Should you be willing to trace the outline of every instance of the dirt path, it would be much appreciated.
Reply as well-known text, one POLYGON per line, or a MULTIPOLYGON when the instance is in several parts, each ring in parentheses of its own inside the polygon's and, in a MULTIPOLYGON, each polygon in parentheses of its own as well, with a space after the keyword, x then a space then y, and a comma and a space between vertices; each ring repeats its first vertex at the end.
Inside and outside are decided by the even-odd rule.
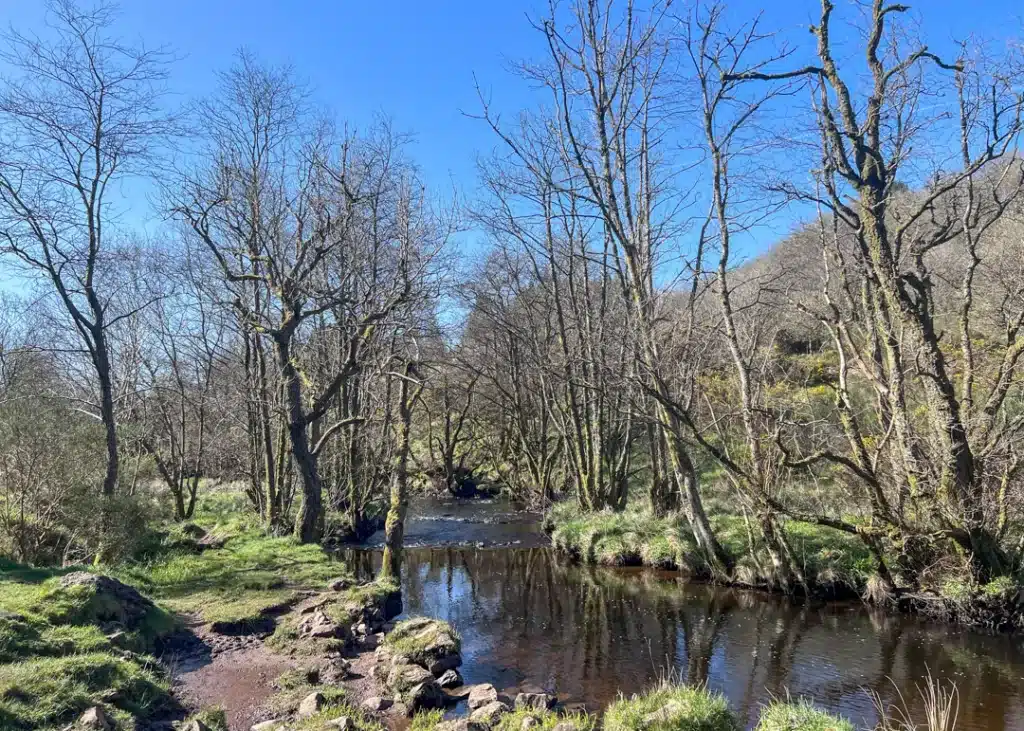
POLYGON ((225 711, 230 731, 248 731, 252 724, 270 717, 264 705, 276 691, 274 680, 298 664, 292 658, 272 652, 266 648, 260 635, 229 636, 215 633, 195 619, 173 644, 164 657, 174 679, 173 692, 185 706, 194 710, 219 706, 225 711))

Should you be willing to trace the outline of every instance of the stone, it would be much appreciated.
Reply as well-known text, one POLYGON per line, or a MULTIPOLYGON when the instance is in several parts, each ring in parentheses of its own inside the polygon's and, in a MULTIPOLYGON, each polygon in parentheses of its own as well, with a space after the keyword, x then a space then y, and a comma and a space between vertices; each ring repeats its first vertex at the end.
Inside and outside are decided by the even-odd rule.
POLYGON ((370 712, 380 712, 388 710, 393 705, 393 701, 390 699, 377 696, 373 696, 365 699, 361 704, 362 708, 370 712))
POLYGON ((322 693, 315 691, 304 698, 299 705, 297 712, 298 718, 307 718, 316 714, 324 707, 326 699, 322 693))
POLYGON ((666 723, 685 713, 686 709, 683 705, 677 701, 670 701, 654 712, 647 714, 644 718, 645 725, 652 725, 666 723))
POLYGON ((436 678, 448 671, 453 670, 462 664, 462 659, 459 653, 455 652, 433 659, 427 660, 427 668, 436 678))
POLYGON ((463 684, 463 679, 459 672, 454 669, 450 669, 440 675, 437 680, 439 686, 443 688, 452 688, 457 687, 463 684))
POLYGON ((329 665, 319 671, 319 682, 328 685, 336 685, 350 678, 352 674, 351 671, 351 661, 339 657, 334 659, 329 665))
POLYGON ((356 731, 356 724, 352 719, 346 716, 341 716, 326 723, 325 726, 331 729, 337 729, 340 731, 356 731))
POLYGON ((345 577, 340 577, 328 582, 328 589, 332 591, 343 591, 353 586, 353 582, 349 579, 345 577))
POLYGON ((87 709, 79 718, 76 724, 76 728, 85 729, 92 731, 110 731, 112 725, 102 707, 98 706, 94 706, 87 709))
POLYGON ((501 701, 495 700, 477 708, 472 712, 469 718, 470 722, 491 726, 503 715, 509 712, 509 706, 501 701))
POLYGON ((469 692, 468 701, 469 708, 474 710, 490 703, 498 701, 498 694, 493 685, 487 684, 480 684, 472 687, 469 692))
POLYGON ((532 728, 539 724, 538 720, 533 716, 525 716, 523 719, 520 727, 521 731, 527 731, 532 728))
POLYGON ((316 609, 301 620, 298 626, 298 633, 301 638, 344 638, 346 634, 344 627, 332 619, 320 609, 316 609))
MULTIPOLYGON (((424 617, 420 617, 399 622, 393 630, 389 640, 400 642, 403 647, 412 648, 408 652, 410 661, 426 668, 436 677, 461 665, 462 659, 459 653, 460 641, 452 627, 446 622, 424 617)), ((386 641, 383 648, 388 646, 386 641)))
POLYGON ((393 666, 388 674, 386 681, 386 685, 395 692, 400 694, 404 693, 413 687, 428 682, 433 683, 434 679, 433 675, 428 671, 417 665, 410 664, 393 666))
POLYGON ((539 711, 547 710, 553 707, 557 700, 556 696, 546 693, 521 692, 515 697, 515 708, 539 711))
POLYGON ((403 702, 395 702, 388 711, 389 715, 399 717, 407 717, 412 715, 412 708, 403 702))
POLYGON ((403 702, 410 706, 413 712, 423 709, 431 709, 444 707, 447 697, 432 678, 430 680, 420 683, 408 690, 403 696, 403 702))
POLYGON ((198 719, 193 719, 180 730, 183 731, 212 731, 208 725, 198 719))
POLYGON ((283 719, 273 719, 254 724, 250 727, 250 731, 276 731, 285 725, 283 719))

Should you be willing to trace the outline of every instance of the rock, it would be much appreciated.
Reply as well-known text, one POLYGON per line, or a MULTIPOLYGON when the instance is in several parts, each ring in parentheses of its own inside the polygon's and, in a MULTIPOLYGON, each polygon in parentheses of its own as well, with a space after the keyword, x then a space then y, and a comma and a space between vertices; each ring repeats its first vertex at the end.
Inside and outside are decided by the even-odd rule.
POLYGON ((645 725, 652 725, 665 723, 670 721, 686 712, 686 708, 682 704, 677 701, 669 701, 659 709, 651 713, 647 714, 644 718, 645 725))
POLYGON ((97 623, 115 622, 130 630, 140 629, 155 609, 154 603, 141 594, 136 589, 113 578, 103 575, 80 571, 71 573, 61 578, 60 584, 62 588, 88 587, 92 590, 93 596, 88 604, 97 623))
POLYGON ((469 693, 468 702, 469 707, 474 710, 490 703, 498 701, 498 694, 493 685, 487 684, 472 686, 469 693))
POLYGON ((527 731, 532 728, 539 724, 538 720, 532 716, 525 716, 523 719, 520 727, 521 731, 527 731))
POLYGON ((212 731, 208 725, 198 719, 193 719, 179 731, 212 731))
POLYGON ((250 731, 277 731, 283 727, 285 722, 281 719, 274 719, 265 721, 255 724, 250 727, 250 731))
POLYGON ((297 712, 298 718, 307 718, 316 714, 323 708, 326 700, 323 694, 319 692, 313 692, 306 696, 299 705, 297 712))
POLYGON ((520 709, 542 711, 550 709, 555 705, 557 698, 551 694, 545 693, 522 692, 517 695, 515 699, 515 708, 520 709))
POLYGON ((433 683, 434 679, 432 673, 417 665, 408 664, 393 666, 387 676, 386 685, 394 692, 400 694, 404 693, 415 686, 428 682, 433 683))
POLYGON ((432 679, 421 683, 410 689, 407 693, 403 694, 403 702, 410 706, 413 712, 424 709, 442 708, 445 704, 446 696, 434 680, 432 679))
POLYGON ((455 719, 441 722, 434 727, 433 731, 468 731, 469 727, 468 720, 463 718, 464 719, 455 719))
POLYGON ((373 696, 365 699, 361 704, 362 708, 370 712, 380 712, 388 710, 393 705, 393 701, 390 699, 377 696, 373 696))
POLYGON ((329 666, 319 671, 319 681, 324 684, 335 685, 347 680, 351 675, 351 662, 343 658, 336 658, 329 666))
POLYGON ((298 633, 301 638, 340 638, 344 639, 347 633, 344 627, 332 619, 320 609, 316 609, 301 620, 298 625, 298 633))
MULTIPOLYGON (((93 706, 86 710, 79 718, 75 725, 75 729, 87 729, 90 731, 110 731, 112 725, 102 707, 98 706, 93 706)), ((68 576, 74 576, 73 573, 68 576)))
POLYGON ((509 706, 501 701, 495 700, 477 708, 470 714, 469 721, 472 723, 482 724, 486 726, 491 726, 503 715, 509 712, 509 706))
POLYGON ((390 708, 388 712, 390 716, 404 717, 412 716, 412 709, 405 702, 395 702, 390 708))
POLYGON ((459 653, 460 643, 458 636, 449 624, 439 620, 422 617, 403 621, 397 624, 382 647, 388 648, 388 642, 395 643, 400 642, 403 647, 412 648, 407 651, 410 661, 426 668, 436 677, 461 665, 462 659, 459 653))
POLYGON ((555 725, 552 731, 580 731, 576 724, 570 721, 562 721, 555 725))
POLYGON ((353 586, 353 582, 349 579, 345 577, 341 577, 330 581, 327 585, 329 590, 334 591, 343 591, 353 586))
POLYGON ((331 729, 337 729, 340 731, 356 731, 356 726, 353 720, 346 716, 341 716, 326 723, 325 726, 331 729))
POLYGON ((450 669, 440 675, 437 680, 439 686, 443 688, 453 688, 463 684, 463 678, 456 669, 450 669))
POLYGON ((462 664, 462 659, 458 651, 435 659, 427 661, 427 668, 436 678, 448 671, 453 670, 462 664))

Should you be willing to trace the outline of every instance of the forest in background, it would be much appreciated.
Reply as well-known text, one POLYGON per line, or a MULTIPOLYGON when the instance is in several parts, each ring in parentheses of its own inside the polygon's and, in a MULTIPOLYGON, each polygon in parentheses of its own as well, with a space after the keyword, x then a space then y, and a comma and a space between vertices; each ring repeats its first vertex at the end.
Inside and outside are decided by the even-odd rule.
POLYGON ((244 52, 218 76, 219 92, 168 111, 171 55, 120 41, 113 7, 53 2, 48 36, 12 29, 2 43, 8 72, 0 89, 0 248, 8 290, 0 307, 0 550, 22 564, 72 564, 129 557, 155 521, 190 519, 201 491, 240 484, 267 531, 309 542, 365 535, 389 511, 389 544, 400 547, 408 494, 423 489, 469 495, 483 485, 552 511, 556 545, 589 560, 683 566, 708 577, 798 591, 830 582, 793 539, 812 530, 819 555, 842 549, 857 559, 857 589, 882 602, 898 591, 935 590, 949 598, 1015 597, 1021 569, 1024 312, 1024 170, 1018 152, 1024 106, 1020 47, 964 42, 957 57, 936 56, 916 33, 907 7, 874 1, 859 18, 825 0, 805 48, 788 48, 754 18, 735 17, 724 6, 592 1, 556 4, 533 24, 549 53, 517 67, 536 89, 536 106, 503 119, 482 92, 478 120, 494 132, 494 149, 479 161, 479 192, 459 198, 425 188, 410 139, 387 118, 358 132, 315 106, 300 78, 244 52), (786 214, 804 222, 760 257, 740 255, 774 217, 786 214), (153 229, 123 214, 124 190, 144 179, 153 190, 153 229), (859 46, 836 48, 829 31, 838 23, 858 23, 859 46), (481 238, 477 251, 455 245, 468 231, 481 238))

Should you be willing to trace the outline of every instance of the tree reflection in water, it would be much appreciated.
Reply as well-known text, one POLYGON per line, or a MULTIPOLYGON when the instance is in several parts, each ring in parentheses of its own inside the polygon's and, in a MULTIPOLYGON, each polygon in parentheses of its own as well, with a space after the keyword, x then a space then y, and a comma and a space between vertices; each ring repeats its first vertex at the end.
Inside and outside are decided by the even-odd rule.
MULTIPOLYGON (((752 723, 761 705, 773 697, 806 696, 864 726, 874 723, 874 710, 864 689, 871 688, 891 703, 898 688, 916 713, 921 705, 915 686, 929 669, 934 676, 956 682, 960 692, 959 730, 1024 729, 1024 647, 1017 636, 983 634, 867 609, 856 602, 836 604, 794 603, 781 597, 686 582, 669 572, 579 567, 562 560, 549 549, 481 549, 449 548, 408 550, 403 590, 406 613, 439 617, 454 623, 464 638, 464 675, 471 682, 491 682, 500 687, 538 686, 557 692, 562 699, 598 709, 622 693, 638 691, 669 671, 691 683, 703 683, 726 695, 735 710, 752 723)), ((345 554, 366 577, 379 567, 379 552, 351 551, 345 554)))

